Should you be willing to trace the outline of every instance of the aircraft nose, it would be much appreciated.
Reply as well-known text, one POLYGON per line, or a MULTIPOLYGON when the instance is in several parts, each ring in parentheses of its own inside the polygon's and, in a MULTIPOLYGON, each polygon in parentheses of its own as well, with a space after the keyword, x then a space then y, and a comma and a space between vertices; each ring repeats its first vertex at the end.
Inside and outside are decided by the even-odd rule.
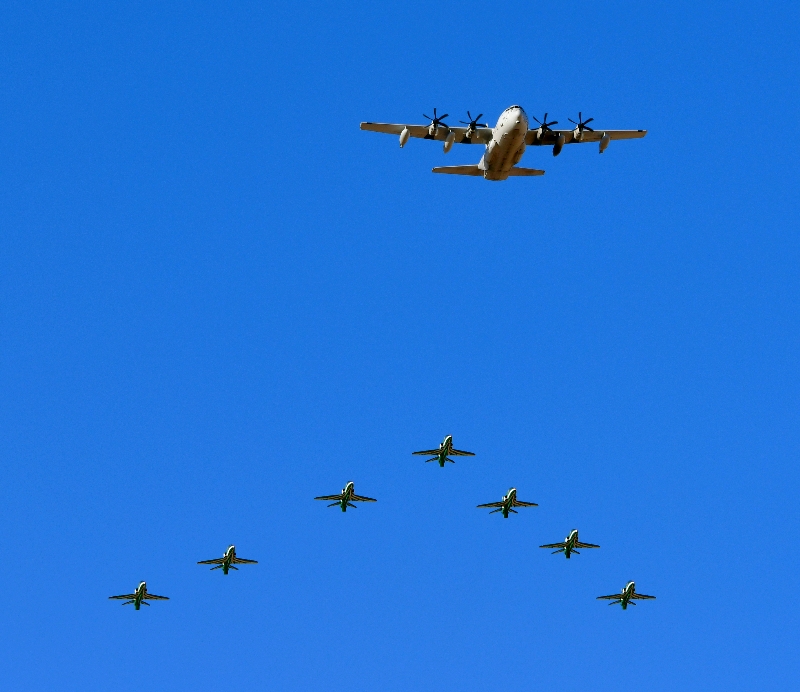
POLYGON ((527 115, 524 110, 520 107, 518 107, 515 119, 520 125, 524 125, 527 129, 528 123, 528 119, 527 115))

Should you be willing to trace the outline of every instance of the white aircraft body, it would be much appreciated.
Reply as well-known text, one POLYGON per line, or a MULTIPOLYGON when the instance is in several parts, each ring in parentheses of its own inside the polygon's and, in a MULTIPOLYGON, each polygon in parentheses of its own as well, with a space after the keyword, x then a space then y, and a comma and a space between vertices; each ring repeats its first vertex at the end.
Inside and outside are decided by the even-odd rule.
POLYGON ((646 136, 647 130, 595 130, 587 125, 593 118, 583 121, 581 113, 577 122, 570 120, 576 126, 571 130, 553 130, 549 127, 557 121, 547 123, 547 113, 541 123, 535 118, 540 127, 530 129, 527 115, 521 106, 513 105, 503 112, 494 128, 477 122, 482 116, 472 119, 468 112, 469 122, 460 121, 468 127, 451 127, 442 121, 447 115, 437 116, 435 108, 433 118, 426 116, 432 122, 428 125, 399 124, 362 122, 360 126, 362 130, 398 135, 401 149, 411 137, 444 141, 444 153, 449 152, 453 144, 484 144, 485 150, 479 163, 475 165, 436 167, 432 169, 434 173, 480 176, 487 180, 505 180, 511 176, 535 176, 544 174, 543 170, 517 167, 527 146, 553 146, 553 156, 558 156, 565 144, 588 142, 599 142, 599 150, 602 154, 612 140, 640 138, 646 136))

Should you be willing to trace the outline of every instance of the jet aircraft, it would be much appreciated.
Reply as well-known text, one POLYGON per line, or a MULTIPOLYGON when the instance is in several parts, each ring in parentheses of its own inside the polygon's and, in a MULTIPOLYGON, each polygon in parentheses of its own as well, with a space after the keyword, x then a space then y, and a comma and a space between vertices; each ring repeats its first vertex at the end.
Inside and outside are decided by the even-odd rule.
POLYGON ((535 503, 523 502, 516 499, 516 488, 510 488, 507 494, 498 502, 483 504, 476 506, 479 508, 496 508, 490 513, 502 512, 504 518, 508 518, 509 512, 517 513, 513 507, 534 507, 539 505, 535 503))
POLYGON ((353 508, 357 507, 351 502, 376 502, 377 500, 367 497, 356 495, 354 492, 354 482, 350 480, 340 494, 336 495, 322 496, 314 498, 316 500, 334 500, 328 507, 339 505, 344 513, 348 506, 353 508))
POLYGON ((646 136, 647 130, 602 130, 589 127, 594 118, 584 120, 580 112, 577 121, 569 119, 575 127, 570 130, 554 130, 550 128, 558 121, 547 122, 547 112, 541 121, 532 117, 539 127, 531 127, 526 113, 519 105, 512 105, 501 114, 495 127, 479 123, 482 113, 473 119, 468 111, 469 122, 459 121, 467 127, 451 127, 443 121, 449 114, 438 116, 435 108, 433 117, 422 115, 430 121, 428 125, 399 124, 363 122, 359 125, 362 130, 399 135, 400 148, 404 147, 410 137, 443 141, 443 149, 445 153, 449 152, 453 144, 482 144, 486 148, 479 163, 474 165, 436 167, 431 170, 435 173, 480 176, 487 180, 505 180, 511 176, 535 176, 544 174, 543 170, 517 167, 527 146, 553 146, 552 154, 557 157, 565 144, 592 142, 598 143, 601 155, 612 140, 640 138, 646 136))
POLYGON ((597 597, 598 601, 601 599, 613 601, 609 605, 621 604, 623 610, 627 609, 627 605, 636 605, 634 599, 649 600, 656 598, 653 596, 635 593, 635 581, 630 581, 625 586, 620 594, 609 595, 597 597))
POLYGON ((257 561, 239 558, 236 555, 235 545, 230 545, 222 558, 200 561, 196 564, 211 564, 216 565, 210 570, 222 569, 224 576, 228 574, 229 569, 233 569, 239 571, 235 564, 257 564, 257 561))
POLYGON ((573 529, 562 543, 541 545, 540 548, 557 548, 552 554, 561 552, 565 553, 567 559, 570 559, 571 553, 580 554, 576 548, 599 548, 599 545, 584 543, 579 541, 577 529, 573 529))
POLYGON ((426 459, 425 462, 438 461, 440 467, 444 467, 445 462, 456 463, 448 455, 459 456, 474 456, 475 453, 453 449, 452 436, 448 434, 440 445, 438 449, 419 451, 411 453, 414 455, 424 455, 428 456, 433 455, 431 459, 426 459))
POLYGON ((149 606, 148 600, 169 600, 168 597, 161 596, 152 594, 147 592, 146 582, 141 581, 134 593, 108 597, 111 599, 116 600, 123 600, 126 602, 121 605, 134 604, 136 610, 139 610, 142 604, 149 606))

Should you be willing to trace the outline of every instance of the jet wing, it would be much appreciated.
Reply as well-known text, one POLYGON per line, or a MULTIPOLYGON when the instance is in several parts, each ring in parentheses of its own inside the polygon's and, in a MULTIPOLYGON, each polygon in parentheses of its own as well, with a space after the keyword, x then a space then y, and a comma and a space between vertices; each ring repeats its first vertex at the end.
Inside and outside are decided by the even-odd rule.
POLYGON ((622 598, 622 594, 613 594, 615 595, 610 595, 597 597, 597 600, 603 600, 601 599, 610 600, 619 600, 622 598))
POLYGON ((334 500, 334 501, 343 499, 342 498, 342 494, 338 494, 336 495, 332 495, 315 497, 314 499, 317 500, 325 500, 329 501, 334 500))
POLYGON ((197 564, 223 564, 225 560, 224 558, 217 558, 219 559, 214 559, 210 560, 202 561, 197 562, 197 564))
POLYGON ((651 600, 655 600, 656 597, 652 596, 635 593, 631 595, 631 599, 651 600))
POLYGON ((109 597, 109 599, 118 600, 129 600, 134 599, 136 598, 136 594, 128 594, 126 595, 118 595, 109 597))
POLYGON ((464 127, 449 127, 441 124, 435 131, 435 135, 430 135, 430 125, 395 124, 385 123, 361 122, 360 130, 399 135, 406 129, 411 137, 444 141, 450 131, 455 134, 455 143, 470 144, 485 144, 492 140, 492 128, 476 128, 469 139, 466 136, 468 128, 464 127))
POLYGON ((475 454, 471 452, 464 451, 453 449, 451 449, 450 454, 450 455, 461 456, 475 456, 475 454))
POLYGON ((565 548, 566 547, 566 543, 562 542, 563 543, 549 544, 541 545, 540 548, 553 549, 565 548))
POLYGON ((257 561, 254 560, 244 559, 236 557, 232 561, 233 563, 238 564, 257 564, 257 561))
POLYGON ((524 502, 516 500, 515 500, 513 504, 513 506, 518 507, 533 507, 540 506, 536 503, 524 502))
POLYGON ((476 507, 481 508, 503 507, 505 503, 501 501, 502 502, 497 502, 491 503, 481 504, 476 507))
POLYGON ((442 450, 438 449, 434 449, 436 450, 429 450, 412 452, 412 455, 433 455, 438 456, 442 450))
POLYGON ((169 598, 167 597, 146 593, 143 598, 147 600, 169 600, 169 598))
POLYGON ((352 495, 350 499, 353 501, 372 502, 376 502, 377 500, 375 499, 363 496, 355 495, 356 494, 352 495))
POLYGON ((585 543, 577 542, 575 545, 576 548, 599 548, 600 546, 598 545, 585 543))
POLYGON ((597 129, 592 132, 584 130, 582 138, 578 140, 574 139, 574 130, 550 130, 543 133, 541 139, 537 138, 538 130, 533 129, 527 132, 525 140, 528 145, 554 145, 562 134, 565 140, 564 144, 575 143, 598 142, 606 135, 612 140, 616 140, 642 138, 647 134, 647 130, 603 130, 597 129))

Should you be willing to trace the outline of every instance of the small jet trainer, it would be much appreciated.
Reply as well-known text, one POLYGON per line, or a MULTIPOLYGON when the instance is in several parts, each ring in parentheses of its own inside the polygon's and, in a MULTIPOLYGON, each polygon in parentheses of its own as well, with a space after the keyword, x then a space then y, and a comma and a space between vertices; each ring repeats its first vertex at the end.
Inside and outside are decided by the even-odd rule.
POLYGON ((613 601, 609 605, 621 604, 623 610, 627 609, 627 605, 637 605, 633 601, 636 599, 647 600, 652 600, 656 597, 642 594, 635 593, 635 581, 630 581, 625 586, 620 594, 609 595, 597 597, 599 599, 609 600, 613 601))
POLYGON ((257 561, 239 558, 236 555, 235 545, 230 545, 222 558, 203 561, 200 561, 196 564, 212 564, 217 566, 212 567, 211 570, 222 569, 224 576, 228 574, 229 569, 233 569, 239 571, 235 564, 257 564, 257 561))
POLYGON ((123 600, 126 602, 121 605, 134 604, 135 610, 139 610, 142 604, 149 606, 148 600, 169 600, 168 597, 161 596, 152 594, 147 592, 146 582, 142 581, 138 586, 134 593, 108 597, 111 599, 116 600, 123 600))
POLYGON ((584 543, 579 541, 577 529, 573 529, 562 543, 541 545, 540 548, 557 548, 552 554, 561 552, 565 553, 567 559, 570 559, 571 553, 580 554, 576 548, 599 548, 599 545, 584 543))
POLYGON ((418 451, 411 454, 416 455, 432 455, 432 458, 424 460, 427 463, 433 461, 438 461, 440 467, 444 467, 445 462, 456 463, 448 455, 459 456, 474 456, 474 453, 465 451, 457 450, 453 448, 452 440, 452 436, 448 434, 440 445, 438 449, 418 451))
POLYGON ((454 144, 481 144, 486 147, 479 164, 432 168, 433 173, 480 176, 487 180, 505 180, 511 176, 536 176, 545 174, 543 170, 517 167, 527 146, 553 146, 552 154, 557 157, 565 144, 589 142, 598 142, 601 155, 612 140, 640 138, 646 136, 647 130, 595 130, 588 126, 595 118, 583 120, 581 112, 577 121, 569 119, 575 126, 570 130, 554 130, 550 128, 558 121, 547 122, 547 112, 541 122, 534 117, 538 127, 530 128, 527 114, 519 105, 512 105, 503 112, 494 128, 478 122, 483 114, 473 119, 468 110, 469 122, 459 121, 467 127, 451 127, 443 121, 449 114, 438 116, 435 108, 433 118, 423 114, 431 123, 424 125, 363 122, 359 125, 362 130, 399 135, 400 148, 404 147, 410 137, 444 141, 443 152, 448 153, 454 144))
POLYGON ((354 494, 354 482, 350 480, 340 494, 336 495, 322 496, 314 498, 316 500, 334 500, 328 507, 339 505, 344 513, 348 506, 353 508, 357 507, 351 502, 377 502, 375 499, 354 494))
POLYGON ((517 513, 513 507, 534 507, 539 505, 535 503, 523 502, 516 499, 516 488, 510 488, 507 494, 498 502, 483 504, 476 506, 479 508, 496 508, 490 513, 502 512, 504 518, 508 518, 509 512, 517 513))

